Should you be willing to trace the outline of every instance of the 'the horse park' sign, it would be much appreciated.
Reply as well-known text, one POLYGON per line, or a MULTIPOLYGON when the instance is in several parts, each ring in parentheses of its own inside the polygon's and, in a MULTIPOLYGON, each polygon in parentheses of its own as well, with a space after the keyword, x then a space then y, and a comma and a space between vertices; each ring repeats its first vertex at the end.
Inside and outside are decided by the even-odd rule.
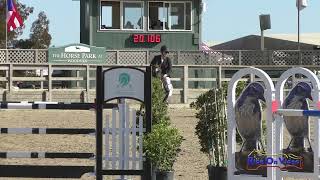
POLYGON ((91 46, 83 44, 72 44, 66 46, 54 48, 49 48, 48 62, 50 63, 71 64, 104 64, 106 60, 106 51, 104 47, 99 47, 91 46))

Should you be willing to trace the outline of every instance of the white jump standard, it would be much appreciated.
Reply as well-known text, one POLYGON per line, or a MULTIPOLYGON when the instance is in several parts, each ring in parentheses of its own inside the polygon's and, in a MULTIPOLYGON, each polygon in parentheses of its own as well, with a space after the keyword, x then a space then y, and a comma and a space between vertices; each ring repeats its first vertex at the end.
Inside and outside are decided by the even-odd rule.
POLYGON ((307 179, 318 180, 319 178, 319 113, 318 109, 312 111, 309 107, 312 107, 319 108, 318 103, 320 99, 319 93, 320 82, 317 76, 311 71, 305 68, 298 67, 296 68, 292 68, 284 72, 277 81, 276 88, 276 102, 277 106, 274 110, 274 121, 276 132, 274 135, 275 143, 275 154, 292 154, 301 159, 303 165, 291 167, 285 170, 276 169, 275 180, 282 180, 286 177, 290 177, 307 179), (284 93, 285 84, 291 76, 293 80, 293 88, 285 98, 284 93), (284 147, 284 128, 285 126, 291 136, 291 140, 288 147, 284 147), (309 119, 314 117, 313 141, 310 141, 311 136, 309 119), (303 75, 306 79, 295 79, 296 75, 303 75))
POLYGON ((244 68, 234 74, 228 85, 228 95, 227 99, 228 103, 227 111, 228 115, 228 174, 228 180, 272 180, 274 176, 274 169, 272 168, 254 170, 250 170, 246 167, 247 163, 247 157, 258 143, 261 139, 259 132, 253 131, 257 128, 261 130, 261 114, 258 99, 264 100, 266 101, 267 123, 267 147, 264 151, 268 154, 273 154, 273 138, 272 140, 273 128, 272 121, 273 121, 271 104, 274 97, 275 89, 271 78, 262 70, 255 68, 244 68), (263 88, 260 83, 250 83, 241 96, 242 99, 236 101, 236 86, 240 79, 247 75, 258 76, 263 82, 263 88), (243 145, 246 147, 237 152, 236 147, 237 144, 236 139, 236 128, 239 128, 240 125, 243 141, 244 139, 243 145), (252 115, 253 109, 249 107, 255 107, 255 116, 252 115), (242 118, 240 117, 242 120, 239 119, 239 115, 245 115, 249 115, 242 118), (242 109, 248 109, 248 112, 240 112, 242 109), (245 105, 250 102, 254 102, 254 104, 245 105), (239 105, 247 106, 238 108, 239 105))

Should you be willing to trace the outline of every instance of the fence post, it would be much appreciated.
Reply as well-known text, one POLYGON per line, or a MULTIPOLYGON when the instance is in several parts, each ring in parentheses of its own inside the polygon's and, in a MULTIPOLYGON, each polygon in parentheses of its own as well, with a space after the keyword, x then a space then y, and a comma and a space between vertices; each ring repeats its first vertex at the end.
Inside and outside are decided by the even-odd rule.
POLYGON ((80 71, 78 70, 76 70, 76 78, 77 78, 76 82, 76 86, 78 89, 80 85, 80 81, 79 83, 78 79, 80 76, 80 71))
POLYGON ((119 50, 117 50, 116 53, 116 64, 119 65, 119 50))
POLYGON ((12 91, 13 81, 13 64, 10 63, 9 66, 9 89, 8 87, 10 93, 12 91))
POLYGON ((270 55, 272 55, 271 51, 272 52, 271 50, 267 50, 268 64, 269 65, 273 65, 272 56, 270 55))
POLYGON ((52 65, 50 63, 48 66, 48 95, 47 93, 48 97, 45 98, 49 101, 53 100, 52 99, 52 73, 53 73, 52 69, 52 65))
POLYGON ((90 65, 86 65, 86 95, 87 93, 86 101, 89 102, 89 98, 90 100, 89 95, 90 91, 89 93, 90 89, 90 65))
POLYGON ((6 90, 9 90, 9 83, 8 79, 9 75, 9 70, 8 68, 5 72, 5 76, 7 79, 6 83, 4 84, 6 84, 5 87, 6 90))
MULTIPOLYGON (((44 75, 43 70, 42 68, 40 71, 40 76, 42 79, 44 75)), ((40 84, 40 86, 43 91, 43 81, 41 79, 40 84)), ((37 71, 37 70, 36 69, 36 71, 37 71)))
POLYGON ((35 61, 35 63, 39 63, 38 60, 38 50, 36 48, 34 51, 35 61))
POLYGON ((218 73, 217 76, 218 74, 217 79, 219 81, 217 81, 219 89, 220 88, 222 87, 222 69, 221 65, 219 65, 218 69, 218 73))
POLYGON ((149 63, 149 59, 150 55, 149 54, 149 50, 147 50, 146 53, 146 59, 145 64, 148 65, 149 63))
POLYGON ((186 103, 184 104, 188 103, 188 67, 189 66, 185 65, 183 67, 184 76, 183 81, 183 86, 184 84, 183 89, 183 103, 186 103))
POLYGON ((239 50, 239 57, 238 62, 239 60, 239 65, 242 65, 242 52, 243 51, 239 50))
POLYGON ((8 63, 9 63, 9 51, 10 50, 6 49, 6 58, 5 62, 8 63))

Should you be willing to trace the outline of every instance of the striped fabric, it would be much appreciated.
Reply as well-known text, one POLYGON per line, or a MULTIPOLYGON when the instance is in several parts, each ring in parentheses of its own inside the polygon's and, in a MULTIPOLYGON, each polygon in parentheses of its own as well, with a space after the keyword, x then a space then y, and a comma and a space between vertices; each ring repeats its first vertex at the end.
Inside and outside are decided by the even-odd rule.
POLYGON ((12 1, 14 0, 7 0, 7 31, 12 31, 19 27, 23 26, 23 21, 16 7, 16 4, 12 1))

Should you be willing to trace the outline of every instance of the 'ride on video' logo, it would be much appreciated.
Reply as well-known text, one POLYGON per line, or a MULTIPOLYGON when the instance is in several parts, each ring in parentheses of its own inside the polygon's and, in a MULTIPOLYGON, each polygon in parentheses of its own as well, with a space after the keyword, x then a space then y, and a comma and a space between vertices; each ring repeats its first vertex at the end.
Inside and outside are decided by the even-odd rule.
POLYGON ((259 168, 270 167, 276 167, 281 169, 279 170, 286 170, 294 168, 295 169, 303 169, 303 159, 301 156, 297 156, 291 153, 287 154, 268 155, 263 152, 262 152, 255 150, 248 155, 247 162, 247 170, 258 170, 259 168))

